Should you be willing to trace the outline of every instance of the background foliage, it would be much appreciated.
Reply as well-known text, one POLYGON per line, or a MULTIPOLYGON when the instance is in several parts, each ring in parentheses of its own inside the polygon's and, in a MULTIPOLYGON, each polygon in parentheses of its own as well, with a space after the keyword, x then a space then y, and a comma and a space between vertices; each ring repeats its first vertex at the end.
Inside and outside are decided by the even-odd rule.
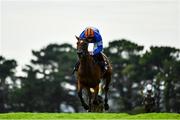
MULTIPOLYGON (((22 71, 25 75, 21 76, 17 76, 16 73, 17 61, 13 59, 7 59, 3 56, 0 56, 0 112, 17 112, 21 111, 26 112, 81 112, 83 111, 76 93, 76 81, 71 80, 71 73, 77 60, 76 49, 72 47, 72 45, 66 43, 61 45, 55 44, 50 44, 38 51, 32 51, 33 57, 31 60, 31 64, 25 65, 22 71)), ((145 81, 151 81, 154 85, 156 94, 157 112, 175 112, 180 113, 180 49, 169 47, 163 47, 151 46, 149 50, 145 51, 143 46, 137 44, 121 38, 121 40, 115 40, 109 43, 108 47, 104 48, 104 52, 109 58, 113 67, 112 84, 111 82, 109 98, 110 96, 110 112, 118 112, 139 113, 143 112, 142 97, 142 92, 145 81)))

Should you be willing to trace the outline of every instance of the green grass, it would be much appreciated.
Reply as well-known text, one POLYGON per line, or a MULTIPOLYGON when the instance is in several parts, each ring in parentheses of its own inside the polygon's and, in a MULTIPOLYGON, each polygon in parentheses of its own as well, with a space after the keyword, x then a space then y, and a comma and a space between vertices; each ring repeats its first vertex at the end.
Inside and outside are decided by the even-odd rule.
POLYGON ((150 119, 156 120, 163 119, 173 119, 180 120, 180 114, 172 113, 155 113, 143 114, 131 115, 124 113, 7 113, 3 114, 0 114, 0 119, 19 119, 23 120, 24 119, 28 120, 33 119, 47 119, 45 120, 54 119, 60 119, 58 120, 67 119, 90 119, 88 120, 92 119, 95 120, 95 119, 99 120, 99 119, 103 120, 118 119, 141 119, 139 120, 150 119))

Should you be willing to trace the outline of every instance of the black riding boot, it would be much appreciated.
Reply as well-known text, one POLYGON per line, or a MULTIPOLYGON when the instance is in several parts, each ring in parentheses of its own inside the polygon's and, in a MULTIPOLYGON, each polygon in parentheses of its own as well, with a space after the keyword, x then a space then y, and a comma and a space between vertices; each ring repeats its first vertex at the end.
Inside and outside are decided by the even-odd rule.
POLYGON ((103 72, 105 72, 107 69, 107 64, 104 60, 102 54, 100 54, 93 56, 93 57, 95 61, 100 67, 103 72))
POLYGON ((78 59, 77 63, 76 63, 72 73, 73 75, 76 70, 77 72, 80 64, 80 61, 78 59))

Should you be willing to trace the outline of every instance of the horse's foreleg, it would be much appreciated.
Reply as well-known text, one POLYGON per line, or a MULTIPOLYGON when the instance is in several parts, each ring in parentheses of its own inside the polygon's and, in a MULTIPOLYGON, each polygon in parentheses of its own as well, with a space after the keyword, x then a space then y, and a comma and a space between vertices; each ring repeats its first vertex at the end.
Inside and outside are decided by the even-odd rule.
POLYGON ((109 86, 111 79, 110 77, 107 77, 105 83, 106 81, 104 89, 105 91, 105 101, 104 99, 105 105, 104 103, 105 110, 108 110, 109 109, 108 100, 108 96, 109 86))
POLYGON ((82 96, 82 87, 80 83, 78 81, 78 95, 80 99, 81 103, 85 110, 88 110, 89 108, 87 104, 85 102, 82 96))
POLYGON ((91 88, 87 89, 88 93, 88 97, 89 101, 88 100, 89 104, 89 112, 91 112, 92 107, 91 103, 92 99, 92 94, 90 90, 90 89, 91 88))
POLYGON ((93 104, 98 105, 99 104, 98 97, 99 87, 99 83, 94 89, 94 97, 93 104))

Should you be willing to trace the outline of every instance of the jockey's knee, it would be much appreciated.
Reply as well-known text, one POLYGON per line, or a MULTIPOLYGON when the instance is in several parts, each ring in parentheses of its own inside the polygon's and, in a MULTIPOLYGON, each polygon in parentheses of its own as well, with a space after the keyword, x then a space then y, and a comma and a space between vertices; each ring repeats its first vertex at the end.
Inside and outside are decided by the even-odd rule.
POLYGON ((103 61, 103 57, 102 53, 99 53, 94 55, 93 54, 93 58, 97 61, 103 61))

